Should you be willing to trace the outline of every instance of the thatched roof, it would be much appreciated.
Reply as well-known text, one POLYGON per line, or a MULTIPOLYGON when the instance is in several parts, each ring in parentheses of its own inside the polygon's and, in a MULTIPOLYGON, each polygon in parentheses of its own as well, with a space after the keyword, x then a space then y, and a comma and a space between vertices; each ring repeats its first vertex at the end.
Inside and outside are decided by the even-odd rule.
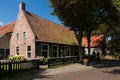
POLYGON ((77 39, 76 38, 74 32, 68 29, 63 26, 56 24, 50 21, 37 16, 31 13, 24 11, 25 16, 27 19, 31 27, 31 28, 33 31, 35 35, 38 39, 38 40, 42 42, 55 43, 62 44, 71 45, 75 44, 73 45, 78 45, 77 39))

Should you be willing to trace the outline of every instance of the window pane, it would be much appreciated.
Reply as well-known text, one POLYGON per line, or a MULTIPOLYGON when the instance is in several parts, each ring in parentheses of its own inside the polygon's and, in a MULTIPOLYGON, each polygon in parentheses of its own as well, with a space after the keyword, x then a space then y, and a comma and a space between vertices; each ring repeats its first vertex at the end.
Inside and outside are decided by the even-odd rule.
POLYGON ((19 47, 16 47, 16 54, 19 55, 19 47))
POLYGON ((31 58, 31 46, 27 46, 27 57, 30 58, 31 58))
POLYGON ((57 52, 53 52, 53 57, 57 57, 57 52))
POLYGON ((57 46, 53 46, 52 49, 52 54, 53 52, 52 57, 57 57, 58 47, 57 46))
POLYGON ((66 56, 70 56, 70 48, 69 45, 66 49, 66 56))
POLYGON ((16 34, 16 40, 20 39, 19 38, 19 34, 16 34))
POLYGON ((26 36, 26 32, 23 32, 23 37, 24 39, 28 36, 26 36))
POLYGON ((42 45, 42 51, 41 49, 42 53, 42 56, 47 57, 48 53, 48 45, 42 45))
POLYGON ((42 56, 47 57, 47 52, 42 52, 42 56))
POLYGON ((63 45, 62 50, 65 50, 65 47, 63 45))
POLYGON ((31 52, 28 52, 28 58, 31 58, 31 52))
POLYGON ((31 51, 31 46, 27 46, 27 51, 31 51))
POLYGON ((47 50, 48 48, 48 46, 46 45, 42 45, 42 49, 44 50, 47 50))
POLYGON ((55 50, 57 50, 57 46, 53 46, 53 50, 57 51, 55 50))

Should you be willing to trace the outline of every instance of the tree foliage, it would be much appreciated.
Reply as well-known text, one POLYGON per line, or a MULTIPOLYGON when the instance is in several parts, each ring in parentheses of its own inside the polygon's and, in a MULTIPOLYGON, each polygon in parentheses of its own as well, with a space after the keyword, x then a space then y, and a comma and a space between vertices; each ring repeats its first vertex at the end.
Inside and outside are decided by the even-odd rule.
POLYGON ((116 11, 114 12, 115 11, 111 12, 111 13, 115 15, 116 13, 116 17, 112 16, 114 17, 110 16, 113 17, 111 19, 115 18, 113 19, 115 19, 114 24, 113 21, 107 22, 104 23, 99 25, 100 26, 96 27, 98 28, 93 31, 92 32, 93 35, 99 34, 102 35, 100 34, 104 35, 104 38, 110 38, 110 40, 105 39, 108 41, 104 42, 105 45, 103 46, 106 46, 107 49, 111 50, 111 52, 115 52, 120 53, 120 0, 112 0, 112 7, 113 5, 116 11))
MULTIPOLYGON (((100 24, 104 24, 104 22, 107 26, 106 30, 110 29, 114 25, 119 23, 119 17, 118 19, 119 13, 118 15, 119 11, 119 3, 118 5, 119 0, 49 0, 50 4, 50 8, 51 7, 53 8, 53 12, 50 14, 57 16, 61 20, 64 25, 75 31, 78 38, 79 45, 81 46, 82 37, 84 33, 87 35, 88 39, 88 47, 90 47, 90 36, 92 31, 97 29, 100 24)), ((88 51, 90 52, 90 48, 88 51)))

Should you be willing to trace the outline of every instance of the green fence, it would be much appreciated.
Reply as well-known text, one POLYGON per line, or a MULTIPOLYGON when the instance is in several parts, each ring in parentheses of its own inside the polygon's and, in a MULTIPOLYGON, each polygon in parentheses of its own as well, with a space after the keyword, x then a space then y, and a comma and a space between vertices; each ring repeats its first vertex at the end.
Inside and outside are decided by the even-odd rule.
POLYGON ((75 57, 77 56, 73 57, 65 57, 53 58, 48 58, 48 68, 55 66, 62 65, 70 64, 71 63, 75 63, 79 62, 79 57, 75 57))

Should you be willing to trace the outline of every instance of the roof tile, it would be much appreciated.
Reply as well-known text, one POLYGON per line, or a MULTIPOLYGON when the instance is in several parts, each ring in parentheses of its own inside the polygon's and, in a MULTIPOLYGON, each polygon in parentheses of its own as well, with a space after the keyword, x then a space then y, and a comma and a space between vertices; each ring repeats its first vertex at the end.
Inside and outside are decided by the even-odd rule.
MULTIPOLYGON (((94 35, 96 36, 92 36, 91 39, 90 43, 90 47, 96 47, 100 46, 103 39, 103 35, 98 35, 100 36, 94 35)), ((82 43, 84 47, 88 47, 87 38, 85 37, 82 38, 82 43)))
POLYGON ((0 35, 8 33, 13 32, 14 27, 15 23, 16 22, 12 22, 12 23, 7 24, 1 27, 0 30, 0 35))

